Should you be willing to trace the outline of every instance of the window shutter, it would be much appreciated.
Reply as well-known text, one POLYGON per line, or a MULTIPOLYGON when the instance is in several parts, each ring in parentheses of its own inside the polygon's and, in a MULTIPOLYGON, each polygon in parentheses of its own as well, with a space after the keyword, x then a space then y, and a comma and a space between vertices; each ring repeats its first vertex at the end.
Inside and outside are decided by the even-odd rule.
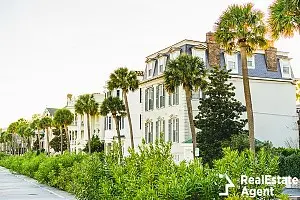
POLYGON ((170 118, 168 121, 168 127, 169 125, 168 129, 170 130, 168 130, 169 136, 169 141, 172 141, 172 121, 170 118))
POLYGON ((176 90, 176 105, 179 105, 179 87, 178 87, 174 90, 176 90))
POLYGON ((159 105, 159 86, 160 85, 156 86, 156 108, 157 108, 161 107, 159 105))
POLYGON ((151 87, 151 110, 153 110, 154 106, 154 87, 151 87))
POLYGON ((153 143, 153 122, 151 122, 151 128, 150 132, 151 130, 150 138, 150 142, 153 143))
POLYGON ((145 123, 145 142, 148 143, 148 137, 146 136, 148 136, 147 132, 148 128, 148 123, 145 123))
POLYGON ((160 106, 165 107, 165 89, 163 84, 162 87, 162 105, 160 106))
POLYGON ((148 89, 146 89, 145 92, 145 111, 148 111, 148 89))
POLYGON ((176 121, 176 142, 179 142, 179 118, 177 118, 176 121))
POLYGON ((173 105, 172 104, 172 94, 170 92, 169 97, 169 106, 173 105))
POLYGON ((156 121, 156 140, 159 139, 159 134, 160 136, 159 130, 160 132, 159 127, 159 121, 156 121))
POLYGON ((162 123, 162 129, 163 137, 163 141, 165 141, 165 133, 166 135, 165 128, 165 120, 163 120, 162 123))
POLYGON ((104 126, 104 130, 108 130, 106 129, 107 127, 106 128, 107 123, 106 125, 107 121, 107 117, 103 118, 105 119, 104 126))
POLYGON ((175 119, 171 120, 173 121, 172 125, 173 125, 172 129, 173 128, 172 132, 173 130, 173 142, 176 142, 176 126, 175 119))

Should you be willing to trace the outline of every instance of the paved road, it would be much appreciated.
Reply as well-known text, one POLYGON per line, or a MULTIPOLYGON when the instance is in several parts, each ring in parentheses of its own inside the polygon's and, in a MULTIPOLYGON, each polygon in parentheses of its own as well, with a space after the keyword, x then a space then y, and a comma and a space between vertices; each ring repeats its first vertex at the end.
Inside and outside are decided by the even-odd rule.
POLYGON ((75 197, 67 193, 45 185, 40 184, 35 180, 21 175, 17 175, 13 174, 8 170, 4 168, 0 167, 0 200, 34 200, 38 199, 43 200, 61 200, 65 199, 70 200, 75 200, 75 197))

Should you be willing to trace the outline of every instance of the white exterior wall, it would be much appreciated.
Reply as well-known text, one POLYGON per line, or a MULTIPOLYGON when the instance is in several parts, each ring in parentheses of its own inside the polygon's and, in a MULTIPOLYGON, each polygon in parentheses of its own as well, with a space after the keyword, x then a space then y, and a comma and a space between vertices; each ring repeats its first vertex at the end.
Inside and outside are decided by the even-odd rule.
MULTIPOLYGON (((262 141, 271 141, 275 147, 282 146, 287 146, 286 141, 289 141, 294 147, 298 147, 298 134, 297 123, 298 117, 296 113, 295 85, 290 81, 263 79, 258 80, 254 79, 250 79, 250 85, 251 89, 255 124, 255 138, 256 138, 262 141)), ((168 135, 168 125, 167 121, 171 115, 177 115, 179 119, 179 143, 173 143, 172 150, 172 154, 181 160, 185 159, 188 160, 192 159, 192 144, 181 143, 191 138, 191 134, 190 130, 185 97, 185 93, 181 86, 179 90, 179 105, 169 106, 168 103, 168 93, 166 93, 165 100, 165 107, 157 109, 155 105, 153 110, 149 111, 145 111, 145 89, 151 86, 155 86, 162 83, 164 78, 160 77, 144 83, 142 85, 143 90, 142 101, 142 113, 143 119, 142 138, 144 137, 145 123, 148 119, 154 121, 154 140, 155 138, 155 123, 158 117, 163 117, 166 121, 165 136, 167 141, 168 135)), ((240 77, 233 77, 231 80, 236 88, 236 99, 240 101, 245 105, 242 78, 240 77)), ((199 100, 193 99, 192 102, 194 118, 198 113, 199 100)), ((243 116, 246 117, 246 112, 243 116)), ((245 128, 247 129, 247 124, 245 128)))
MULTIPOLYGON (((256 138, 262 141, 268 140, 272 142, 275 147, 282 146, 287 146, 286 141, 291 141, 298 147, 299 136, 298 131, 297 123, 298 117, 296 111, 296 97, 295 95, 296 91, 295 86, 289 81, 261 80, 250 79, 250 84, 253 108, 254 115, 255 137, 256 138)), ((242 78, 232 78, 232 82, 236 88, 236 98, 240 101, 245 105, 242 78)))

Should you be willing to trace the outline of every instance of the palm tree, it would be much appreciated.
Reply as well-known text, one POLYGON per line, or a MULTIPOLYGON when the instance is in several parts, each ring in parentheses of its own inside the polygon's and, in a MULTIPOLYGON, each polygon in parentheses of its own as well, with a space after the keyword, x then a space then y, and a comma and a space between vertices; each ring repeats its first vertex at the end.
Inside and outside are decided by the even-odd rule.
POLYGON ((11 123, 8 127, 7 131, 11 136, 11 140, 12 152, 14 156, 16 152, 16 144, 17 140, 16 142, 17 138, 16 138, 17 136, 16 135, 18 123, 16 122, 11 123))
POLYGON ((276 0, 269 8, 270 15, 269 16, 268 21, 269 27, 271 31, 272 36, 274 39, 278 39, 281 34, 285 37, 292 37, 297 30, 300 34, 300 0, 276 0))
POLYGON ((64 128, 66 134, 68 145, 68 150, 70 153, 70 137, 68 133, 68 129, 67 127, 73 122, 74 118, 74 114, 69 110, 65 108, 61 108, 63 109, 59 109, 55 112, 53 120, 56 125, 60 127, 61 146, 61 154, 63 154, 63 136, 62 129, 64 128))
POLYGON ((206 82, 205 79, 206 72, 205 67, 203 61, 201 61, 199 57, 195 57, 186 54, 182 54, 174 60, 170 60, 167 64, 166 70, 164 73, 164 77, 165 87, 168 93, 174 93, 177 87, 182 86, 185 93, 186 100, 189 120, 192 137, 193 145, 193 156, 195 159, 196 140, 196 136, 193 116, 191 100, 192 92, 199 89, 204 87, 206 82))
POLYGON ((134 91, 138 89, 139 87, 139 81, 137 77, 137 75, 135 71, 129 71, 128 68, 124 67, 123 68, 119 68, 114 71, 114 72, 110 74, 110 78, 108 82, 107 83, 107 87, 110 91, 118 88, 122 89, 122 94, 124 99, 127 116, 130 130, 131 146, 132 149, 134 149, 134 141, 132 124, 130 112, 127 95, 129 91, 134 91))
POLYGON ((40 127, 46 132, 47 146, 47 151, 49 155, 50 152, 50 147, 49 142, 50 144, 49 137, 49 128, 51 128, 52 124, 52 120, 51 118, 46 116, 47 117, 43 117, 40 121, 40 127))
POLYGON ((34 117, 32 122, 31 123, 30 127, 34 130, 38 131, 37 132, 38 148, 39 151, 41 151, 41 147, 40 138, 41 140, 40 135, 40 118, 36 117, 34 117))
POLYGON ((249 132, 249 138, 250 148, 254 153, 255 151, 254 124, 252 105, 251 95, 248 75, 247 60, 247 55, 251 55, 256 48, 264 48, 267 44, 265 37, 266 31, 266 27, 263 20, 263 14, 261 11, 253 9, 253 4, 249 3, 244 5, 233 5, 229 6, 225 12, 221 15, 217 23, 215 35, 216 42, 220 44, 229 54, 236 50, 240 49, 242 65, 242 71, 244 91, 246 106, 248 122, 249 132))
POLYGON ((17 121, 18 125, 17 123, 17 127, 16 131, 19 136, 21 139, 21 154, 25 153, 24 152, 23 143, 24 145, 25 136, 25 132, 27 128, 29 125, 29 123, 24 119, 22 118, 17 121))
POLYGON ((76 101, 75 106, 75 112, 83 116, 85 113, 87 117, 88 139, 88 143, 89 155, 91 152, 91 143, 90 124, 90 117, 93 116, 97 115, 99 106, 99 103, 95 100, 94 96, 89 94, 84 94, 86 95, 80 95, 76 101))
POLYGON ((121 118, 122 117, 126 116, 126 111, 125 105, 124 105, 122 100, 117 97, 112 97, 110 96, 103 101, 100 107, 100 114, 103 116, 107 116, 110 112, 115 122, 118 139, 118 143, 119 149, 120 159, 122 159, 122 147, 120 131, 119 122, 121 118))

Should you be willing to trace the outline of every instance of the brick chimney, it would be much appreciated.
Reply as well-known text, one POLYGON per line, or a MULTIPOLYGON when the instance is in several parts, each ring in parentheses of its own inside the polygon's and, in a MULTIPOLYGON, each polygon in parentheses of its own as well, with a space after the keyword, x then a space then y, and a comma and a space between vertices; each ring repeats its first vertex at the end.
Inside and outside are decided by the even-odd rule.
POLYGON ((273 47, 269 47, 269 48, 265 50, 265 56, 267 68, 268 71, 274 71, 274 72, 278 71, 277 64, 277 48, 273 47))
POLYGON ((214 38, 214 34, 213 32, 209 32, 207 33, 206 34, 206 39, 208 54, 208 60, 209 66, 219 66, 220 64, 220 45, 216 43, 214 38))

